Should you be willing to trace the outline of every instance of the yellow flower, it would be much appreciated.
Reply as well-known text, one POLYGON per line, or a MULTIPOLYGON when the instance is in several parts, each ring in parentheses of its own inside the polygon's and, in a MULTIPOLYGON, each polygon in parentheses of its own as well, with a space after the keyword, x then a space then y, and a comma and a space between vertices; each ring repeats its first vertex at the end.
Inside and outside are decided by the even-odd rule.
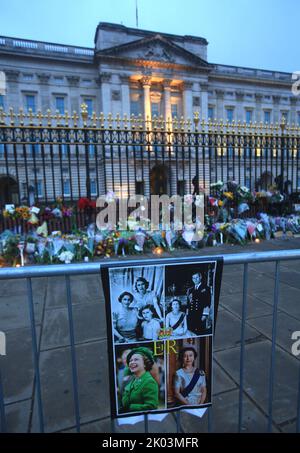
POLYGON ((232 192, 224 192, 224 196, 230 200, 233 200, 234 198, 234 196, 232 192))

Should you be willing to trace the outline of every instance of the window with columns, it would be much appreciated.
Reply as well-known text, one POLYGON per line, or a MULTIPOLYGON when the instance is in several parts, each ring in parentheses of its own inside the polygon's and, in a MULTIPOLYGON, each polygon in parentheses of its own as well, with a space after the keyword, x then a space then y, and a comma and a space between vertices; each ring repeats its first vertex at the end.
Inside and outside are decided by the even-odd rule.
POLYGON ((130 103, 130 111, 131 115, 137 116, 141 113, 140 111, 139 102, 134 100, 131 100, 130 103))
POLYGON ((151 104, 151 114, 152 118, 155 117, 159 117, 161 114, 160 106, 160 102, 154 101, 152 101, 151 104))
POLYGON ((246 122, 248 125, 251 121, 252 123, 252 118, 253 114, 252 110, 248 109, 246 111, 246 115, 244 116, 246 116, 245 120, 246 118, 246 122))
POLYGON ((281 111, 281 114, 280 121, 282 117, 284 118, 286 122, 289 122, 289 112, 287 111, 281 111))
POLYGON ((94 106, 93 99, 91 98, 84 98, 83 101, 87 106, 87 111, 89 116, 92 116, 94 108, 94 106))
POLYGON ((265 111, 264 112, 264 122, 269 124, 271 121, 271 111, 267 110, 265 111))
POLYGON ((171 112, 173 120, 174 118, 178 118, 179 117, 178 110, 178 104, 176 103, 172 103, 171 106, 171 112))
POLYGON ((226 110, 226 119, 230 122, 232 122, 234 118, 234 108, 232 107, 228 107, 224 110, 226 110))
POLYGON ((58 110, 60 114, 64 114, 65 112, 65 97, 63 96, 56 96, 55 99, 55 106, 56 110, 58 110))
POLYGON ((36 111, 36 98, 34 94, 25 94, 25 108, 28 112, 30 108, 34 114, 36 111))

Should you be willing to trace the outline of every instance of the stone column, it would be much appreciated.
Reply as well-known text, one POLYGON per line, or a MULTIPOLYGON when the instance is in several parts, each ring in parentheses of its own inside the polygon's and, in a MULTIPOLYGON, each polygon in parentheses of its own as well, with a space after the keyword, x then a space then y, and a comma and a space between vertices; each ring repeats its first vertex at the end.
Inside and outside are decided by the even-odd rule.
POLYGON ((296 112, 297 98, 295 97, 291 97, 290 99, 291 109, 290 118, 290 122, 291 124, 295 124, 297 123, 296 112))
POLYGON ((188 118, 192 120, 193 116, 193 106, 192 91, 193 83, 191 82, 185 81, 182 86, 183 90, 183 112, 185 119, 189 119, 188 118))
POLYGON ((171 121, 172 119, 171 100, 171 81, 170 79, 166 79, 163 81, 164 93, 164 117, 165 121, 171 121))
POLYGON ((241 122, 245 121, 245 115, 244 117, 243 107, 244 93, 242 92, 237 91, 236 93, 237 107, 237 113, 236 120, 241 122))
POLYGON ((258 93, 256 93, 255 96, 256 107, 255 110, 255 120, 257 123, 262 121, 262 94, 258 93))
POLYGON ((42 73, 38 73, 37 76, 39 80, 40 86, 41 105, 41 109, 44 114, 46 110, 51 109, 50 99, 49 88, 49 84, 50 74, 42 73))
POLYGON ((206 121, 208 118, 208 84, 206 83, 200 83, 201 93, 201 117, 205 119, 206 121))
POLYGON ((141 80, 141 81, 143 88, 144 117, 145 121, 151 121, 151 104, 150 93, 151 81, 151 77, 149 76, 144 76, 141 80))
POLYGON ((7 85, 7 89, 6 91, 7 95, 7 99, 5 103, 5 109, 8 111, 9 108, 12 107, 16 110, 21 107, 23 107, 22 103, 22 99, 20 102, 19 90, 18 89, 19 76, 20 72, 19 71, 11 70, 5 70, 5 73, 7 85))
POLYGON ((275 95, 274 97, 273 95, 273 123, 280 122, 279 105, 281 97, 279 95, 275 95))
POLYGON ((122 116, 127 115, 128 119, 130 116, 130 97, 129 80, 129 76, 125 74, 119 76, 121 84, 121 92, 122 112, 122 116))
POLYGON ((112 108, 111 107, 111 92, 110 87, 111 73, 102 73, 101 75, 100 73, 101 87, 101 110, 104 114, 106 118, 109 113, 111 113, 112 108))
POLYGON ((216 90, 216 97, 217 103, 216 107, 217 111, 216 114, 216 118, 219 120, 224 120, 225 122, 224 111, 224 91, 222 90, 216 90))
MULTIPOLYGON (((76 111, 76 112, 80 111, 80 107, 81 101, 79 98, 79 94, 77 89, 79 85, 80 77, 78 76, 67 76, 67 78, 70 88, 70 108, 71 112, 76 111)), ((66 110, 69 110, 68 106, 66 106, 66 110)))

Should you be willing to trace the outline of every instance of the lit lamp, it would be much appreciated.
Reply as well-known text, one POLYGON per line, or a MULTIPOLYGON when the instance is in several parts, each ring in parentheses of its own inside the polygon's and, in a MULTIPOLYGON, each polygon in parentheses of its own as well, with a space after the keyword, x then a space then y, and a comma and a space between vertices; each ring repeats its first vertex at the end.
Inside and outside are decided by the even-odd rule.
POLYGON ((260 239, 258 238, 256 238, 255 241, 255 243, 260 243, 260 239))
POLYGON ((153 250, 153 254, 157 255, 161 255, 163 252, 163 248, 159 246, 157 248, 156 246, 153 250))

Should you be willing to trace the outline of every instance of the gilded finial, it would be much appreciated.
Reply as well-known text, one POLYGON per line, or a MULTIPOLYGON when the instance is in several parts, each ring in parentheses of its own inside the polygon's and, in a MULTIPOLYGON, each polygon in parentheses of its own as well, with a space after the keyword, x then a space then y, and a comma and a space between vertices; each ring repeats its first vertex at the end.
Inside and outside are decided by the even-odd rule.
POLYGON ((108 126, 109 129, 112 129, 113 127, 113 121, 112 114, 110 111, 107 116, 108 126))
POLYGON ((87 125, 88 115, 87 106, 88 108, 87 104, 83 103, 82 103, 80 107, 81 107, 81 116, 83 121, 83 125, 85 126, 87 125))
POLYGON ((65 125, 68 127, 69 125, 69 121, 70 117, 67 110, 66 109, 64 116, 65 125))
POLYGON ((104 129, 105 125, 105 119, 104 114, 105 113, 101 112, 99 117, 100 127, 102 129, 104 129))
POLYGON ((24 124, 24 120, 25 116, 23 108, 22 107, 19 109, 19 113, 18 116, 20 125, 23 126, 24 124))
POLYGON ((29 108, 28 111, 29 124, 32 125, 34 124, 34 116, 31 108, 29 108))
POLYGON ((41 111, 42 110, 38 110, 36 117, 37 117, 38 122, 39 126, 42 126, 43 115, 41 111))
POLYGON ((134 129, 135 129, 135 115, 133 114, 132 113, 130 118, 131 128, 134 129))
POLYGON ((14 121, 16 114, 15 116, 14 111, 12 107, 9 108, 10 124, 12 126, 14 126, 15 121, 14 121))
POLYGON ((117 112, 115 121, 116 123, 116 128, 119 129, 120 129, 121 120, 119 112, 118 114, 117 112))
POLYGON ((173 128, 175 131, 178 130, 178 119, 176 116, 173 121, 173 128))
POLYGON ((50 109, 47 109, 47 115, 46 113, 47 123, 48 127, 51 127, 51 118, 52 120, 51 111, 50 109))
POLYGON ((78 124, 79 116, 75 110, 74 109, 72 118, 74 125, 74 127, 77 128, 78 124))
POLYGON ((193 118, 195 126, 195 129, 198 129, 199 119, 200 121, 199 113, 200 112, 196 111, 194 113, 194 118, 193 118))
POLYGON ((286 120, 284 115, 282 115, 280 124, 281 132, 284 133, 286 126, 286 120))
POLYGON ((141 114, 139 114, 138 117, 137 123, 140 130, 144 129, 143 128, 143 118, 141 114))
POLYGON ((92 115, 91 120, 92 118, 93 127, 97 127, 97 118, 95 110, 94 112, 93 110, 92 115))
POLYGON ((128 129, 128 117, 126 113, 125 113, 123 117, 123 125, 124 129, 128 129))
POLYGON ((183 132, 185 128, 185 121, 183 116, 181 116, 180 123, 180 127, 183 132))
POLYGON ((5 119, 6 115, 2 107, 0 107, 0 124, 5 124, 5 119))

